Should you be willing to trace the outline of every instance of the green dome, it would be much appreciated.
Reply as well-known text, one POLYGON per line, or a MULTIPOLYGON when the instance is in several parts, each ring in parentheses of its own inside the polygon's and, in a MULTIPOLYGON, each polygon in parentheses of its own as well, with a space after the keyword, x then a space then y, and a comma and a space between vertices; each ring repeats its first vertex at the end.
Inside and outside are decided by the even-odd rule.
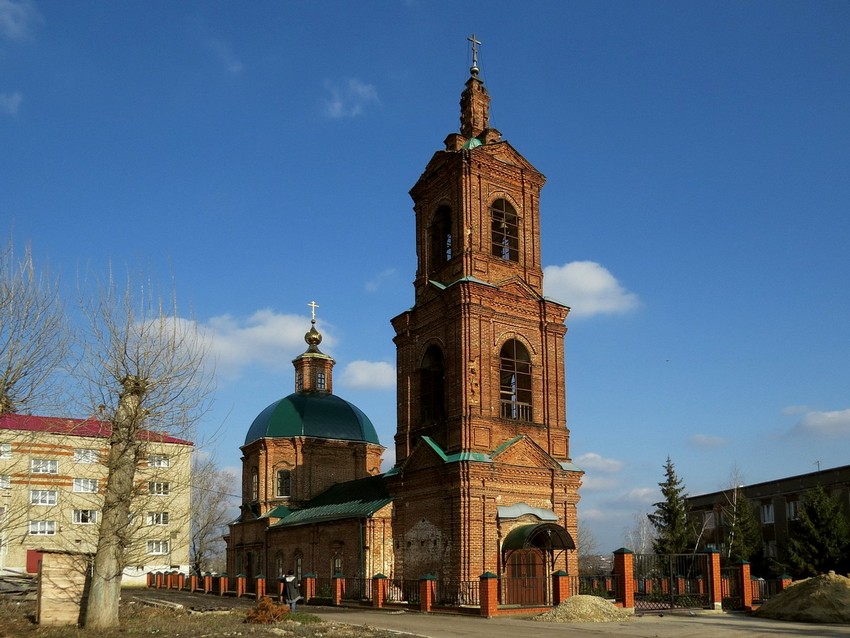
POLYGON ((292 394, 268 406, 256 417, 248 431, 244 444, 246 445, 262 438, 285 438, 302 436, 315 438, 359 441, 376 444, 380 444, 374 427, 369 418, 356 406, 332 394, 323 392, 301 392, 292 394))

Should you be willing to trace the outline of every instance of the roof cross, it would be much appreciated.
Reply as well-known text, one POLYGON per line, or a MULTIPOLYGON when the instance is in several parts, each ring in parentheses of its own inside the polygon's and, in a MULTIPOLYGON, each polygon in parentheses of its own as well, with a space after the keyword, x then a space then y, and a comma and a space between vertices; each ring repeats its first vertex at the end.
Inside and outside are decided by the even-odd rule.
POLYGON ((314 324, 316 320, 316 309, 320 306, 314 301, 312 301, 307 305, 311 307, 312 318, 311 319, 314 324))
POLYGON ((473 75, 477 75, 479 70, 478 65, 478 46, 482 44, 481 41, 477 40, 474 33, 466 39, 471 43, 472 53, 472 68, 471 66, 470 71, 473 75))

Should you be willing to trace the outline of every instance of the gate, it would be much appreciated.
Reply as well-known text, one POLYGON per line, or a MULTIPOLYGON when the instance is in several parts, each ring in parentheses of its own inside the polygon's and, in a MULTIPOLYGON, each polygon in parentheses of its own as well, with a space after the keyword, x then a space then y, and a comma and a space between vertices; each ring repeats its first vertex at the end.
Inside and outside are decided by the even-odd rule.
POLYGON ((701 608, 709 605, 709 557, 705 554, 674 554, 670 555, 638 554, 634 556, 635 604, 636 610, 651 610, 701 608))
POLYGON ((530 550, 526 551, 516 551, 511 554, 508 564, 508 571, 503 580, 503 586, 502 605, 538 606, 546 604, 546 581, 543 557, 539 550, 530 550))

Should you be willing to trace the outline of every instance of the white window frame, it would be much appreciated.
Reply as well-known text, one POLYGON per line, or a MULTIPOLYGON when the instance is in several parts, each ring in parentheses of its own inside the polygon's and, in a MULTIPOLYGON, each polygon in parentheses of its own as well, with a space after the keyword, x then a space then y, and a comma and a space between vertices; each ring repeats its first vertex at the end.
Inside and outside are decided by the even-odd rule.
POLYGON ((149 494, 157 496, 168 496, 170 493, 170 482, 153 481, 149 481, 148 488, 149 494))
POLYGON ((170 467, 170 456, 163 454, 152 454, 148 456, 147 463, 148 467, 155 468, 166 468, 170 467))
POLYGON ((168 526, 170 517, 168 511, 148 511, 147 514, 147 524, 150 526, 168 526))
POLYGON ((88 478, 73 478, 73 493, 98 493, 98 479, 88 478))
POLYGON ((169 555, 169 540, 148 540, 147 543, 147 553, 150 555, 169 555))
POLYGON ((799 517, 801 506, 801 502, 796 499, 792 500, 788 500, 786 503, 786 514, 787 520, 797 520, 799 517))
POLYGON ((775 520, 773 503, 764 503, 761 506, 762 524, 773 524, 775 520))
POLYGON ((73 463, 90 464, 98 463, 100 459, 99 450, 88 448, 75 448, 73 455, 73 463))
POLYGON ((0 460, 8 460, 12 458, 12 447, 10 443, 0 443, 0 460))
POLYGON ((30 489, 30 505, 41 506, 52 506, 57 504, 57 490, 35 489, 30 489))
POLYGON ((98 511, 89 509, 75 509, 73 512, 73 524, 89 525, 93 525, 97 523, 98 515, 98 511))
POLYGON ((58 474, 58 460, 52 459, 31 459, 30 466, 30 474, 58 474))
POLYGON ((55 535, 56 531, 56 522, 52 520, 47 520, 45 521, 29 521, 29 525, 28 534, 34 536, 55 535))

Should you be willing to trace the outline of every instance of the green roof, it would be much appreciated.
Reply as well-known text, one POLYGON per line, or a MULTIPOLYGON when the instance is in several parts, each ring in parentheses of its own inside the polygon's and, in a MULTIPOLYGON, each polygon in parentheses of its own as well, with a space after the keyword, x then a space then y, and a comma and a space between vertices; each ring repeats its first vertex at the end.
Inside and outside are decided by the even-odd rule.
POLYGON ((370 517, 393 500, 387 490, 384 475, 377 475, 335 485, 305 504, 302 508, 292 511, 280 521, 272 525, 272 527, 284 527, 336 520, 370 517))
POLYGON ((316 438, 361 441, 380 445, 379 440, 372 422, 361 410, 349 402, 327 392, 299 392, 290 395, 266 407, 255 419, 249 429, 244 446, 262 438, 286 438, 303 436, 316 438))

